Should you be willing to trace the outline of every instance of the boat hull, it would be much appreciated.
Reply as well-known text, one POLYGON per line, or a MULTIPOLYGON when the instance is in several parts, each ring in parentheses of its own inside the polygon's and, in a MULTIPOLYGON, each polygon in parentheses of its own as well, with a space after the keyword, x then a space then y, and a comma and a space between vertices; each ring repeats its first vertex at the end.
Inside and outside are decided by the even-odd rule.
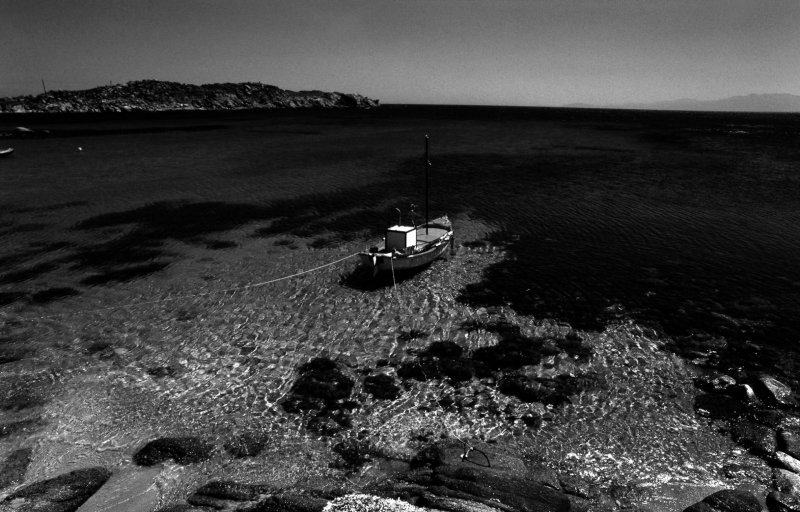
POLYGON ((13 154, 14 150, 13 148, 8 148, 6 149, 1 149, 0 152, 0 157, 9 156, 12 154, 13 154))

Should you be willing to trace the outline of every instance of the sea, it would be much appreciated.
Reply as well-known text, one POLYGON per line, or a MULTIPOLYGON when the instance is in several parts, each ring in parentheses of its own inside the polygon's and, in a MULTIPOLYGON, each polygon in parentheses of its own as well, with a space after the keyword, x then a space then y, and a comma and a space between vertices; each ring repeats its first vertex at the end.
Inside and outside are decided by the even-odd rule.
POLYGON ((791 374, 800 334, 800 115, 456 106, 387 105, 373 110, 288 110, 130 114, 20 114, 0 117, 0 132, 11 132, 17 126, 50 131, 47 135, 0 139, 2 146, 14 146, 15 156, 0 161, 0 303, 3 308, 38 307, 81 294, 85 288, 114 286, 159 271, 183 257, 177 245, 235 246, 239 243, 216 239, 251 225, 260 235, 306 237, 311 247, 328 247, 375 235, 399 216, 424 218, 424 136, 430 136, 429 209, 455 219, 459 243, 503 245, 511 256, 487 269, 481 281, 462 289, 462 299, 470 304, 508 305, 521 313, 560 319, 579 329, 599 329, 607 322, 627 317, 651 326, 673 339, 677 351, 715 342, 740 364, 759 362, 791 374))
MULTIPOLYGON (((387 371, 387 363, 424 350, 428 342, 453 340, 468 350, 498 341, 485 319, 517 325, 523 333, 563 337, 571 331, 601 347, 589 370, 608 373, 606 388, 581 394, 560 418, 544 411, 545 427, 527 431, 529 452, 552 466, 609 482, 668 481, 675 472, 704 483, 720 473, 724 454, 738 454, 716 430, 703 427, 692 410, 691 376, 678 360, 725 373, 743 381, 763 371, 800 390, 800 114, 687 112, 474 106, 386 105, 370 110, 285 110, 103 114, 17 114, 0 116, 0 147, 14 147, 14 155, 0 159, 0 372, 2 409, 19 421, 42 422, 29 478, 40 478, 86 464, 129 467, 131 454, 147 440, 186 432, 226 438, 257 432, 277 443, 270 457, 294 456, 283 479, 316 466, 304 458, 320 441, 279 408, 300 365, 321 354, 361 372, 387 371), (458 253, 418 274, 364 284, 351 255, 378 243, 387 225, 422 222, 427 204, 430 217, 447 214, 453 223, 458 253), (430 146, 426 194, 425 136, 430 146)), ((469 394, 469 390, 407 382, 403 403, 386 405, 365 397, 360 423, 387 450, 434 432, 494 435, 507 427, 474 407, 474 418, 443 410, 440 393, 469 394)), ((213 471, 217 478, 245 478, 242 473, 264 467, 225 464, 213 471)), ((211 469, 173 475, 187 494, 211 469)), ((505 407, 508 400, 483 383, 480 392, 505 407)), ((29 441, 5 439, 4 453, 29 441)), ((566 360, 565 372, 587 373, 566 360)))

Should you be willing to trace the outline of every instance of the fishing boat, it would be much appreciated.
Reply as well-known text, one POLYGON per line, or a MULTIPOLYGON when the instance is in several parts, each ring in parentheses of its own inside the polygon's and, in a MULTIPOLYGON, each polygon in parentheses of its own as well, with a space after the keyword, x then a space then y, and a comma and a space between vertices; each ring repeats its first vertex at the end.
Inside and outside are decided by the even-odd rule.
POLYGON ((4 157, 13 154, 14 150, 14 148, 6 148, 4 149, 0 149, 0 157, 4 157))
POLYGON ((398 271, 415 269, 426 266, 444 254, 447 249, 454 250, 454 235, 452 225, 446 215, 429 221, 428 183, 430 166, 429 153, 429 139, 426 134, 425 141, 425 223, 421 225, 404 225, 401 218, 397 225, 387 228, 383 248, 374 247, 358 254, 362 264, 373 269, 373 274, 383 271, 398 271))

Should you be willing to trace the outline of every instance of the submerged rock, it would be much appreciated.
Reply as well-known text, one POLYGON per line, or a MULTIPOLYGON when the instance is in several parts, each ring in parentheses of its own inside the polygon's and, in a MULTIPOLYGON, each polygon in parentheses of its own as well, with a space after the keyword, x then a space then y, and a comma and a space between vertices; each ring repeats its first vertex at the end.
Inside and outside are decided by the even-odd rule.
POLYGON ((5 423, 0 423, 0 439, 5 437, 24 432, 28 432, 41 425, 41 420, 38 418, 29 418, 5 423))
POLYGON ((141 466, 149 466, 163 462, 172 459, 177 463, 182 465, 195 463, 204 461, 209 459, 213 450, 213 446, 196 437, 176 437, 174 438, 163 438, 148 442, 145 446, 140 449, 133 457, 134 463, 141 466))
POLYGON ((31 511, 54 512, 71 512, 76 510, 104 484, 111 475, 111 472, 101 467, 93 467, 74 471, 49 479, 33 483, 18 490, 6 497, 4 502, 9 509, 21 512, 31 511))
POLYGON ((345 374, 345 369, 337 363, 327 358, 315 358, 299 367, 298 371, 300 374, 281 406, 289 413, 308 413, 312 415, 306 426, 310 430, 318 432, 324 435, 330 435, 351 425, 349 411, 358 405, 348 400, 354 387, 354 379, 345 374))
POLYGON ((316 410, 335 406, 337 401, 349 398, 355 382, 343 373, 342 368, 332 360, 325 358, 316 358, 301 366, 298 371, 300 375, 293 385, 287 398, 283 403, 283 408, 288 412, 294 412, 316 410))
POLYGON ((388 375, 382 374, 367 376, 364 380, 364 390, 377 399, 387 399, 392 400, 398 397, 401 391, 397 385, 395 379, 388 375))
POLYGON ((27 469, 31 459, 32 448, 22 448, 11 452, 0 467, 0 490, 15 484, 21 483, 24 479, 27 469))
POLYGON ((228 453, 237 458, 252 457, 258 455, 267 446, 267 439, 261 435, 247 433, 232 439, 225 444, 225 448, 228 453))

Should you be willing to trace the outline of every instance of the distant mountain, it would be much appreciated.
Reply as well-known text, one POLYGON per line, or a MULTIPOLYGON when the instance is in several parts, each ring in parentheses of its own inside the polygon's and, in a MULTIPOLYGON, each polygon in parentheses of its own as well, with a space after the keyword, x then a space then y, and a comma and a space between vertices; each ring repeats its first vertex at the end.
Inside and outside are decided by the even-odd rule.
POLYGON ((0 98, 0 113, 19 112, 109 112, 186 110, 221 110, 271 108, 297 108, 376 107, 380 102, 357 94, 347 94, 335 92, 309 91, 295 92, 260 83, 225 83, 198 85, 152 80, 142 80, 115 85, 104 86, 86 90, 66 91, 51 91, 35 96, 22 96, 11 98, 0 98))
POLYGON ((718 100, 697 100, 688 98, 650 103, 628 103, 602 106, 583 104, 575 104, 565 105, 565 107, 576 108, 608 108, 631 109, 666 110, 709 111, 767 112, 800 112, 800 96, 789 94, 751 94, 742 96, 735 96, 718 100))

